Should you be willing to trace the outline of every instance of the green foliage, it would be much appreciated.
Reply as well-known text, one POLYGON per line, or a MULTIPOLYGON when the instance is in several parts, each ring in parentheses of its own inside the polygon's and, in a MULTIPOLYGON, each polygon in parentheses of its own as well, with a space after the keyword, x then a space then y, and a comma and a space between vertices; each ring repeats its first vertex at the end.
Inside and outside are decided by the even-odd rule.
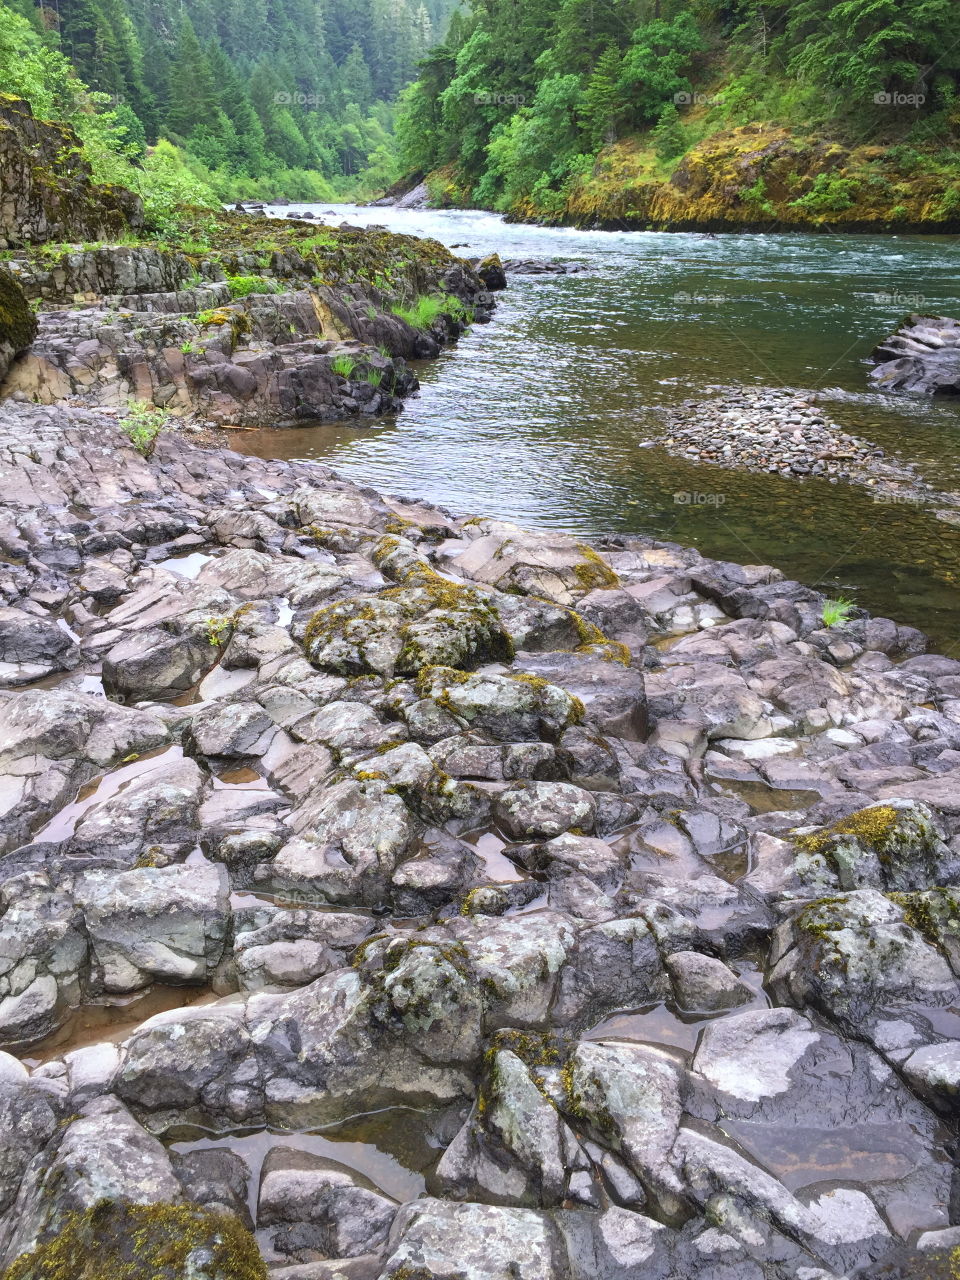
POLYGON ((655 152, 660 160, 667 161, 674 159, 686 150, 688 144, 687 135, 680 118, 677 108, 673 103, 669 103, 663 110, 651 135, 655 152))
MULTIPOLYGON (((577 176, 590 171, 601 148, 629 133, 640 133, 660 164, 667 165, 712 132, 764 122, 779 123, 802 135, 828 129, 837 140, 903 142, 926 151, 920 164, 930 164, 931 150, 955 139, 960 125, 960 57, 949 0, 734 0, 721 5, 703 0, 615 0, 604 4, 583 0, 476 0, 470 19, 422 62, 420 80, 403 93, 398 109, 397 138, 406 168, 420 172, 445 171, 448 190, 466 189, 474 202, 529 216, 564 216, 567 194, 577 176)), ((840 212, 855 203, 856 178, 827 175, 795 205, 816 218, 840 212)), ((774 204, 755 188, 746 203, 769 215, 774 204)))
POLYGON ((330 366, 333 372, 346 379, 350 379, 357 366, 358 362, 354 357, 343 354, 334 357, 330 362, 330 366))
POLYGON ((833 174, 819 173, 810 190, 803 196, 791 202, 792 206, 815 215, 825 215, 842 211, 850 207, 855 203, 856 183, 852 180, 833 174))
POLYGON ((144 401, 131 401, 124 416, 119 425, 136 449, 145 457, 149 457, 154 447, 157 437, 169 418, 168 411, 144 401))
POLYGON ((219 205, 212 191, 189 167, 183 152, 165 139, 161 139, 145 159, 141 177, 134 179, 133 185, 143 197, 145 215, 149 225, 160 234, 178 233, 181 225, 180 208, 184 205, 213 209, 219 205))
POLYGON ((253 294, 275 294, 280 290, 276 281, 259 276, 227 276, 227 282, 232 300, 240 299, 253 294))
POLYGON ((855 602, 841 596, 834 600, 825 601, 822 611, 821 617, 825 627, 832 627, 843 624, 849 620, 857 608, 855 602))
POLYGON ((403 320, 413 328, 419 330, 428 330, 441 314, 447 309, 444 299, 431 295, 422 295, 409 308, 399 305, 392 307, 392 312, 403 320))

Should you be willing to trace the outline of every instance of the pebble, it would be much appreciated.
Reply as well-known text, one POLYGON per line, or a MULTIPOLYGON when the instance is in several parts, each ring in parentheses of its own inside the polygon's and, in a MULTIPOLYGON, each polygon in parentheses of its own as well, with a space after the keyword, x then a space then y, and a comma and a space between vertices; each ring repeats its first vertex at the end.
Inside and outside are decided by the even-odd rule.
POLYGON ((689 460, 793 478, 816 477, 870 487, 875 493, 922 501, 945 498, 917 474, 916 468, 903 460, 888 458, 884 450, 872 442, 846 432, 811 400, 793 391, 757 390, 725 387, 717 398, 687 401, 669 413, 662 443, 667 451, 689 460))

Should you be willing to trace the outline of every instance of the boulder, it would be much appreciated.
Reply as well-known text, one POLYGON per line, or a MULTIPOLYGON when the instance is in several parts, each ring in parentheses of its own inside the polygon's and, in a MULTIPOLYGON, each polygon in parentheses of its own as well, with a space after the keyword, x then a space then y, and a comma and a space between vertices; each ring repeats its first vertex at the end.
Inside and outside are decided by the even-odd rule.
POLYGON ((907 317, 898 330, 874 349, 871 357, 876 366, 870 373, 870 379, 882 390, 910 392, 933 396, 960 396, 960 321, 942 316, 913 314, 907 317))

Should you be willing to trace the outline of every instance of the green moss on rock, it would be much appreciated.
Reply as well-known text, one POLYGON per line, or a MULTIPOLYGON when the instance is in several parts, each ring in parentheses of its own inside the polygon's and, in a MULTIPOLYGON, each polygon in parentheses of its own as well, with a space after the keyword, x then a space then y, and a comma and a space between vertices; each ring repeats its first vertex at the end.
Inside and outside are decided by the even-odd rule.
POLYGON ((3 1275, 2 1280, 267 1280, 267 1271, 255 1240, 236 1218, 190 1205, 156 1204, 146 1205, 104 1201, 83 1212, 71 1213, 57 1235, 16 1260, 3 1275))
POLYGON ((37 330, 37 320, 24 293, 16 279, 8 269, 0 266, 0 348, 7 346, 15 354, 25 350, 34 340, 37 330))

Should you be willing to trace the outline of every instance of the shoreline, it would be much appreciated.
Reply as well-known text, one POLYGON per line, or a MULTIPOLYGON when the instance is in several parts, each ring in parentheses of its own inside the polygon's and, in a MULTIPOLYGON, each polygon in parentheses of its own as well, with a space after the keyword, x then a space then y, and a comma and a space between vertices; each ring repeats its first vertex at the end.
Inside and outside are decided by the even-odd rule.
POLYGON ((920 632, 861 614, 826 627, 823 596, 767 567, 718 562, 653 538, 574 539, 384 496, 313 463, 271 462, 161 434, 147 459, 97 410, 6 404, 0 408, 5 534, 18 601, 3 612, 5 645, 34 664, 0 701, 0 751, 21 798, 2 820, 4 917, 37 975, 0 1001, 1 1070, 20 1106, 62 1122, 53 1142, 41 1123, 2 1189, 19 1207, 0 1221, 8 1263, 35 1244, 33 1222, 63 1220, 58 1182, 101 1167, 113 1142, 132 1153, 112 1184, 121 1203, 150 1174, 162 1203, 191 1192, 201 1168, 228 1214, 243 1217, 252 1165, 228 1151, 219 1167, 171 1159, 170 1138, 186 1126, 271 1133, 256 1205, 259 1248, 276 1271, 298 1264, 317 1202, 336 1229, 339 1258, 363 1256, 370 1277, 394 1277, 430 1248, 434 1275, 452 1276, 467 1256, 476 1280, 540 1280, 572 1264, 567 1228, 587 1234, 609 1274, 643 1275, 651 1253, 682 1273, 711 1253, 718 1199, 735 1186, 746 1219, 714 1257, 747 1273, 776 1245, 782 1280, 883 1262, 921 1230, 932 1246, 953 1247, 937 1127, 955 1103, 943 1070, 958 1044, 945 1006, 960 999, 953 917, 960 852, 960 662, 927 654, 920 632), (331 1182, 328 1162, 299 1145, 297 1132, 342 1123, 361 1112, 427 1106, 441 1158, 426 1168, 425 1194, 400 1206, 349 1164, 331 1182), (851 1133, 882 1122, 900 1152, 908 1130, 918 1151, 890 1184, 850 1148, 838 1190, 802 1192, 751 1161, 715 1120, 749 1113, 765 1144, 790 1120, 792 1150, 834 1114, 851 1133), (202 999, 158 1014, 115 1045, 60 1050, 28 1075, 14 1060, 92 1000, 174 981, 202 999), (619 1040, 601 1030, 620 1010, 662 1010, 619 1040), (664 1130, 653 1146, 633 1126, 650 1098, 664 1130), (847 1056, 851 1071, 824 1077, 814 1067, 819 1054, 847 1056), (830 1224, 834 1195, 855 1215, 840 1237, 830 1224), (610 1254, 610 1232, 629 1225, 641 1242, 610 1254), (686 1017, 701 1033, 682 1050, 671 1037, 686 1017), (891 1193, 897 1196, 896 1229, 879 1216, 891 1193), (491 1195, 488 1160, 509 1178, 491 1195), (784 1082, 769 1075, 771 1059, 792 1064, 784 1082))

